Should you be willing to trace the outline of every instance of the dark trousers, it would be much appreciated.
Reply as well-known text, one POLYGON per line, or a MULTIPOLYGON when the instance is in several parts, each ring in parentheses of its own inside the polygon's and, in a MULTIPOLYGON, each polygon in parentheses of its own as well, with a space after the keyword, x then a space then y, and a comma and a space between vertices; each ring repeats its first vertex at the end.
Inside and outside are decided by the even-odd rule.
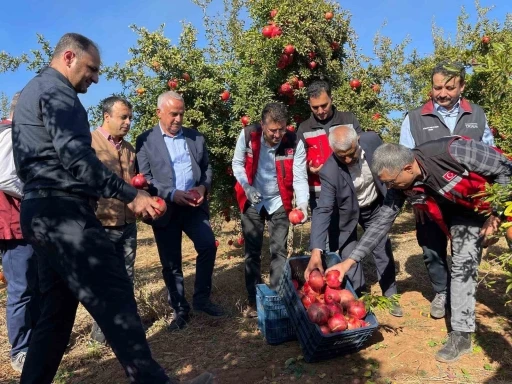
POLYGON ((261 272, 261 253, 263 242, 263 235, 266 221, 268 222, 268 226, 270 249, 270 289, 277 289, 287 257, 287 241, 290 222, 283 206, 270 215, 263 206, 259 213, 253 206, 249 206, 242 216, 241 224, 245 242, 245 275, 246 287, 248 294, 248 301, 252 304, 256 302, 256 285, 262 283, 261 272))
MULTIPOLYGON (((328 229, 328 233, 326 247, 325 249, 327 249, 332 252, 336 252, 339 248, 339 236, 340 232, 339 225, 339 211, 336 206, 332 211, 330 224, 328 229)), ((310 192, 310 196, 309 203, 312 215, 314 214, 314 210, 318 204, 318 199, 314 192, 310 192)))
MULTIPOLYGON (((383 295, 387 297, 397 293, 395 265, 390 241, 388 235, 379 242, 379 243, 372 253, 376 267, 379 284, 383 295)), ((362 292, 366 291, 366 285, 362 265, 362 263, 357 263, 348 271, 347 276, 351 282, 359 297, 362 292)), ((380 210, 380 200, 378 200, 368 207, 360 209, 359 223, 365 231, 372 223, 376 219, 380 210)), ((354 249, 357 243, 357 229, 354 229, 348 240, 340 249, 340 255, 343 260, 347 259, 354 249)))
POLYGON ((212 277, 217 249, 215 245, 215 238, 210 225, 208 213, 200 207, 174 206, 168 225, 162 228, 153 227, 155 237, 162 267, 162 273, 168 292, 169 305, 178 313, 187 313, 191 310, 185 296, 184 278, 182 268, 182 235, 183 231, 191 240, 197 253, 196 264, 196 274, 194 287, 193 306, 200 306, 206 304, 210 299, 212 283, 212 277))
POLYGON ((422 248, 424 262, 433 288, 436 293, 447 292, 449 288, 450 280, 450 273, 447 261, 447 237, 438 225, 427 217, 425 217, 425 223, 416 222, 416 234, 419 246, 422 248))
POLYGON ((116 254, 124 261, 127 272, 132 284, 134 280, 134 267, 136 255, 137 239, 137 227, 135 221, 134 223, 130 223, 120 226, 108 226, 104 227, 108 237, 115 245, 116 254))
POLYGON ((169 379, 160 365, 152 358, 135 302, 132 285, 125 268, 124 261, 116 255, 115 248, 88 202, 82 199, 67 197, 51 197, 23 200, 21 207, 21 224, 24 237, 32 245, 37 256, 41 299, 41 316, 33 332, 20 383, 50 384, 57 370, 69 340, 79 302, 84 306, 100 327, 131 382, 138 383, 167 383, 169 379))
POLYGON ((11 345, 11 358, 16 356, 19 352, 26 352, 28 348, 33 328, 34 328, 40 315, 39 300, 39 291, 37 281, 37 261, 33 251, 32 247, 23 240, 1 240, 0 246, 4 252, 2 262, 3 269, 7 283, 6 321, 7 325, 8 338, 11 345))

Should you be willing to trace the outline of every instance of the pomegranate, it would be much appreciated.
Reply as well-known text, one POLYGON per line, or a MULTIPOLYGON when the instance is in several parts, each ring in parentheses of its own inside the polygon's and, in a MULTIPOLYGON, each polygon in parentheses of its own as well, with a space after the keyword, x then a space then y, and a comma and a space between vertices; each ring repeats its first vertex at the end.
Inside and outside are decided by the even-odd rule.
POLYGON ((197 190, 193 189, 186 192, 186 198, 192 202, 192 203, 197 204, 201 197, 201 196, 197 190))
POLYGON ((316 57, 316 53, 313 51, 312 51, 308 53, 308 57, 312 60, 316 57))
POLYGON ((174 78, 175 79, 170 79, 168 82, 168 84, 169 88, 173 89, 177 88, 178 84, 178 80, 174 78))
POLYGON ((371 87, 371 88, 375 93, 379 93, 381 89, 381 86, 378 84, 373 84, 371 87))
POLYGON ((162 199, 159 197, 153 197, 154 200, 158 203, 161 208, 160 209, 154 208, 155 212, 159 215, 161 215, 164 211, 165 213, 166 208, 166 204, 163 199, 162 199))
POLYGON ((280 86, 280 91, 282 94, 286 94, 292 92, 293 92, 293 90, 292 86, 288 83, 285 83, 280 86))
POLYGON ((221 93, 220 97, 222 101, 226 101, 229 100, 230 96, 230 92, 226 90, 221 93))
POLYGON ((345 308, 347 308, 348 304, 353 301, 355 300, 355 296, 352 293, 352 292, 346 289, 343 289, 339 291, 339 303, 345 308))
POLYGON ((147 187, 148 187, 148 185, 147 181, 143 175, 139 173, 139 174, 136 175, 132 177, 131 182, 132 186, 133 186, 138 189, 143 189, 147 187))
POLYGON ((347 329, 347 322, 345 318, 342 314, 337 313, 332 316, 328 321, 328 325, 331 331, 334 332, 341 332, 347 329))
POLYGON ((361 83, 359 79, 352 79, 349 84, 351 88, 355 91, 359 89, 361 87, 361 83))
POLYGON ((306 295, 310 293, 312 290, 308 282, 306 281, 303 286, 302 289, 303 291, 306 295))
POLYGON ((244 127, 248 125, 250 123, 250 119, 249 116, 244 115, 243 117, 242 115, 241 122, 244 127))
POLYGON ((245 241, 244 237, 239 237, 237 240, 237 244, 240 246, 244 245, 245 241))
POLYGON ((231 238, 228 242, 228 245, 231 246, 232 246, 234 242, 233 241, 231 238))
POLYGON ((299 284, 297 280, 293 279, 292 281, 293 287, 294 285, 295 290, 298 290, 299 284))
POLYGON ((288 125, 286 128, 287 131, 291 132, 295 132, 295 127, 292 125, 288 125))
POLYGON ((340 290, 337 290, 332 288, 328 285, 325 290, 324 294, 325 300, 327 304, 340 304, 340 290))
POLYGON ((218 241, 216 238, 215 243, 216 248, 218 248, 218 247, 220 244, 219 239, 218 241))
POLYGON ((347 308, 347 314, 359 320, 364 318, 366 316, 366 312, 365 305, 362 301, 358 300, 353 300, 348 303, 347 308))
POLYGON ((7 284, 7 281, 3 272, 4 271, 0 271, 0 282, 3 284, 7 284))
POLYGON ((312 159, 311 162, 311 166, 315 168, 317 168, 321 166, 324 162, 323 158, 319 155, 318 155, 312 159))
POLYGON ((324 278, 321 273, 317 268, 310 273, 308 281, 309 285, 314 292, 320 293, 325 285, 324 278))
POLYGON ((506 238, 509 242, 512 241, 512 227, 508 227, 510 228, 507 228, 505 236, 506 236, 506 238))
POLYGON ((349 330, 359 328, 361 327, 361 323, 360 320, 353 317, 349 317, 347 321, 347 327, 349 330))
POLYGON ((189 74, 185 72, 185 73, 182 74, 182 78, 187 82, 188 82, 192 79, 191 78, 189 74))
POLYGON ((483 41, 481 42, 485 45, 489 44, 491 39, 490 38, 489 36, 483 36, 481 41, 483 41))
POLYGON ((379 113, 374 113, 376 114, 372 115, 372 119, 374 120, 378 120, 382 118, 382 115, 379 113))
POLYGON ((295 51, 295 47, 293 45, 289 44, 285 46, 283 51, 285 54, 290 55, 294 53, 295 51))
POLYGON ((270 38, 272 35, 273 27, 269 25, 270 26, 267 26, 263 27, 262 32, 263 36, 267 38, 270 38))
POLYGON ((144 94, 145 93, 145 89, 143 88, 138 88, 137 87, 136 92, 139 96, 144 94))
POLYGON ((325 304, 324 295, 325 294, 321 294, 317 296, 316 299, 317 302, 323 304, 325 304))
POLYGON ((330 47, 333 51, 337 51, 340 47, 340 44, 337 42, 331 42, 330 47))
POLYGON ((315 302, 311 304, 307 310, 308 316, 310 321, 318 325, 327 324, 327 323, 329 319, 329 311, 325 305, 320 303, 315 302))
POLYGON ((333 12, 326 12, 325 15, 325 19, 329 21, 330 20, 332 19, 334 15, 333 16, 333 12))
POLYGON ((329 311, 329 315, 332 317, 335 314, 343 314, 343 309, 340 305, 333 303, 327 304, 326 302, 326 305, 329 311))
POLYGON ((340 272, 336 270, 331 270, 325 275, 326 284, 331 288, 338 289, 341 285, 341 281, 339 280, 340 274, 340 272))
POLYGON ((314 296, 309 295, 305 295, 301 300, 302 303, 306 309, 307 310, 314 302, 315 304, 315 300, 314 296))
POLYGON ((271 34, 271 38, 277 37, 281 35, 282 33, 282 32, 281 28, 277 26, 273 26, 272 32, 271 34))
POLYGON ((300 224, 303 219, 304 219, 304 215, 302 211, 298 209, 293 209, 289 214, 289 220, 292 225, 296 225, 300 224))
POLYGON ((322 334, 326 335, 331 333, 331 331, 329 327, 330 326, 324 325, 320 325, 319 327, 322 334))
POLYGON ((308 65, 309 69, 314 70, 317 66, 317 62, 313 61, 309 62, 308 65))
POLYGON ((274 18, 277 15, 278 11, 277 9, 272 9, 270 12, 270 18, 274 18))
POLYGON ((300 89, 304 87, 304 83, 303 80, 298 80, 297 88, 300 89))

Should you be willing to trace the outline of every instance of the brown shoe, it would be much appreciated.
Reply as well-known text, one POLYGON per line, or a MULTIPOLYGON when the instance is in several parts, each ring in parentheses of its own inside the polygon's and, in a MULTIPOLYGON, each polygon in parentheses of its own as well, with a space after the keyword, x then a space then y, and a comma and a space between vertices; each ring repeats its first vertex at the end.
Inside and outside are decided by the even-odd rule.
POLYGON ((256 318, 258 315, 256 305, 257 304, 249 303, 242 313, 244 318, 256 318))

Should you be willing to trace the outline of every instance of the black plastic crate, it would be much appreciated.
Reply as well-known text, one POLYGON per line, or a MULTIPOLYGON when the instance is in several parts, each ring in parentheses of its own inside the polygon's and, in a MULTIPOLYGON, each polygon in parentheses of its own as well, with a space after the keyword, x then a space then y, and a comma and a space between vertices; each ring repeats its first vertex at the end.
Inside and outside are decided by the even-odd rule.
POLYGON ((296 340, 296 333, 291 321, 287 313, 286 308, 277 292, 271 289, 265 284, 257 284, 257 300, 258 326, 263 335, 269 344, 276 345, 285 342, 285 341, 296 340))
MULTIPOLYGON (((373 313, 368 313, 364 320, 369 324, 369 326, 326 335, 322 334, 318 325, 310 322, 306 311, 292 283, 292 279, 296 279, 301 287, 304 282, 304 273, 310 258, 309 256, 301 256, 288 259, 281 278, 279 286, 277 290, 283 301, 290 319, 297 332, 297 336, 303 351, 304 360, 308 362, 318 361, 328 359, 333 357, 358 351, 378 326, 378 321, 373 313)), ((334 253, 329 253, 324 256, 324 269, 342 261, 338 255, 334 253)), ((349 289, 357 298, 357 296, 350 283, 346 279, 344 282, 344 288, 349 289)))

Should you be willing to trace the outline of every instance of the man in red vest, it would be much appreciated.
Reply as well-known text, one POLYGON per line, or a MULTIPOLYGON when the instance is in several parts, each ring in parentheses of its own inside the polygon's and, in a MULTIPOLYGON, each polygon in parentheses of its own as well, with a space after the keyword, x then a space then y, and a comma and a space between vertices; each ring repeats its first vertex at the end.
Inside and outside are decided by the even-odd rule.
POLYGON ((280 103, 269 103, 262 110, 261 123, 247 126, 242 131, 237 142, 232 163, 233 172, 237 182, 235 186, 236 196, 242 216, 242 229, 245 242, 245 277, 248 294, 248 305, 244 312, 245 317, 256 317, 256 285, 261 283, 261 251, 265 224, 267 220, 270 239, 270 288, 276 289, 287 257, 287 239, 290 222, 288 216, 293 207, 294 191, 295 193, 295 205, 303 212, 302 224, 307 220, 308 192, 306 165, 306 157, 304 146, 295 133, 285 130, 288 117, 286 107, 280 103))
POLYGON ((512 162, 498 151, 480 142, 455 136, 430 141, 411 150, 399 144, 384 144, 375 151, 372 170, 389 189, 378 216, 365 233, 348 259, 332 268, 341 272, 341 279, 351 266, 371 253, 376 244, 388 233, 407 196, 415 202, 426 206, 430 215, 440 224, 447 228, 451 237, 451 253, 452 259, 450 301, 451 309, 451 331, 447 343, 436 353, 436 360, 443 362, 452 362, 457 360, 464 354, 471 352, 471 333, 475 331, 475 295, 477 284, 477 275, 483 247, 488 237, 498 229, 501 218, 484 202, 474 195, 484 190, 486 183, 508 184, 512 175, 512 162))
POLYGON ((32 248, 23 238, 20 226, 20 204, 22 196, 22 184, 16 173, 12 148, 12 119, 19 94, 18 92, 12 99, 9 119, 0 122, 0 247, 4 254, 2 264, 7 283, 7 294, 6 317, 8 336, 11 347, 10 355, 11 359, 11 367, 18 372, 22 371, 32 332, 40 313, 39 306, 39 296, 37 284, 37 261, 32 248))

